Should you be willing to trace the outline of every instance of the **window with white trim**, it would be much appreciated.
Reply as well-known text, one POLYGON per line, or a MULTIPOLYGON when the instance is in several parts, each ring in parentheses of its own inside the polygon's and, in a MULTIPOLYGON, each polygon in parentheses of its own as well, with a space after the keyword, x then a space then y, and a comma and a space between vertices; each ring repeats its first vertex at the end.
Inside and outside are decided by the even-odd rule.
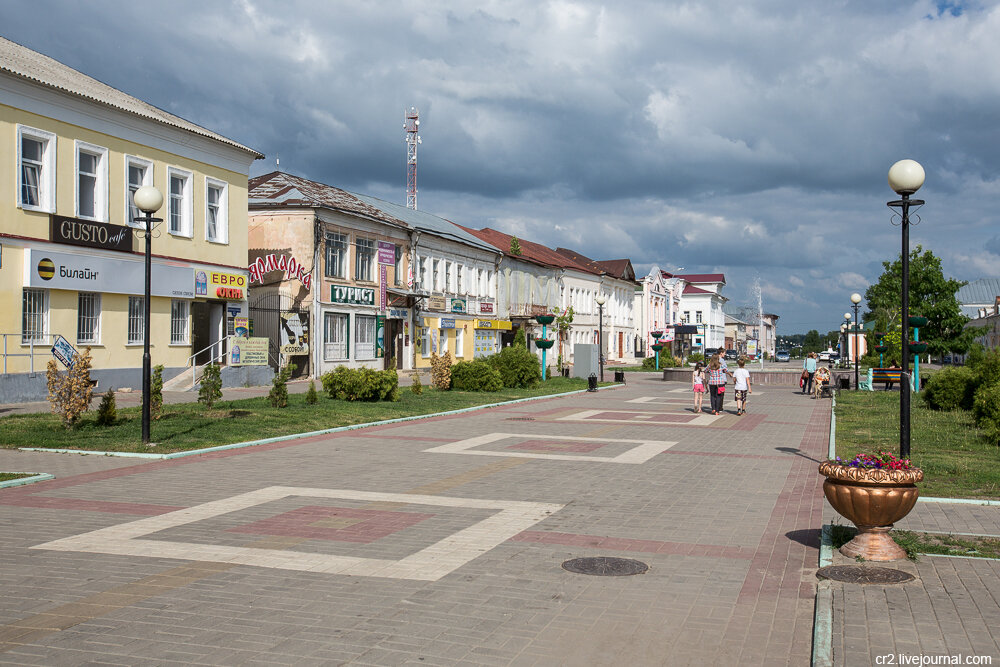
POLYGON ((702 322, 702 311, 696 311, 696 324, 701 324, 702 322))
POLYGON ((456 334, 455 339, 455 357, 464 357, 464 329, 455 329, 456 334))
POLYGON ((448 352, 449 339, 448 334, 448 329, 439 329, 439 348, 437 354, 442 356, 448 352))
POLYGON ((451 292, 453 283, 452 282, 452 263, 447 261, 445 262, 444 277, 444 292, 451 292))
POLYGON ((92 220, 103 221, 108 221, 108 206, 107 202, 108 182, 108 149, 83 142, 76 141, 76 217, 92 220))
POLYGON ((78 292, 78 319, 77 344, 98 344, 100 340, 101 298, 100 293, 84 292, 78 292))
POLYGON ((464 265, 457 265, 456 278, 456 294, 464 294, 463 276, 465 269, 464 265))
POLYGON ((334 232, 325 233, 326 249, 325 276, 333 278, 346 278, 347 272, 347 264, 349 239, 347 235, 334 232))
POLYGON ((172 300, 171 305, 171 331, 170 344, 175 345, 183 345, 189 343, 189 315, 190 303, 185 300, 172 300))
POLYGON ((402 260, 403 254, 403 248, 398 244, 394 246, 394 279, 393 284, 396 286, 402 286, 402 270, 403 264, 402 260))
POLYGON ((127 225, 134 227, 144 227, 141 219, 144 215, 134 203, 134 193, 141 187, 152 185, 153 173, 153 162, 133 156, 126 156, 126 176, 127 180, 126 197, 127 225))
POLYGON ((375 359, 375 347, 376 318, 373 316, 355 315, 355 359, 375 359))
POLYGON ((375 260, 375 241, 372 239, 357 237, 355 241, 356 248, 355 279, 362 281, 374 281, 373 270, 375 260))
POLYGON ((205 214, 206 236, 207 241, 226 244, 228 240, 228 184, 214 179, 206 178, 206 205, 205 214))
POLYGON ((25 126, 17 125, 18 139, 18 157, 17 186, 19 206, 24 209, 41 211, 55 213, 55 184, 56 134, 25 126))
POLYGON ((192 189, 193 177, 191 173, 172 167, 168 167, 168 194, 167 229, 170 234, 189 238, 193 237, 193 193, 192 189))
POLYGON ((22 302, 22 318, 21 343, 46 343, 48 331, 48 294, 47 290, 24 288, 22 302))
POLYGON ((349 314, 333 313, 324 313, 324 360, 347 360, 349 356, 349 314))
POLYGON ((430 329, 426 327, 422 327, 420 330, 421 354, 422 358, 427 358, 431 355, 430 334, 430 329))
POLYGON ((144 297, 140 296, 130 296, 128 306, 127 339, 127 344, 142 344, 144 341, 144 297))

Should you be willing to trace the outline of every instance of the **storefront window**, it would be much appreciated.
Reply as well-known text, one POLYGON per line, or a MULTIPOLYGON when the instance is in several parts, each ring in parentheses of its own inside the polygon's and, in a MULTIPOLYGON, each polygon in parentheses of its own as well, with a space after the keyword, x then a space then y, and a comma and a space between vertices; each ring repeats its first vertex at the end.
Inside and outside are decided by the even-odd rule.
POLYGON ((355 318, 355 359, 374 359, 376 356, 375 344, 376 332, 376 318, 373 316, 357 315, 355 318))
POLYGON ((348 337, 349 315, 337 313, 325 313, 324 320, 324 360, 345 360, 349 358, 348 337))

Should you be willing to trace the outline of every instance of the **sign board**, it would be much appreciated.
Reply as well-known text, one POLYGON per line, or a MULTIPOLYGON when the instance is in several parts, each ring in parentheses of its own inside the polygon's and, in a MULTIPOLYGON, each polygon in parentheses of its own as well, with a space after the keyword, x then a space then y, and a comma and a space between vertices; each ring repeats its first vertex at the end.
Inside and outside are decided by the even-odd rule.
POLYGON ((441 318, 439 321, 439 328, 444 329, 452 329, 456 328, 456 320, 452 318, 441 318))
POLYGON ((74 347, 64 338, 60 335, 56 335, 51 351, 54 357, 59 360, 62 364, 68 368, 72 368, 75 362, 76 357, 78 353, 74 347))
POLYGON ((409 316, 408 310, 404 309, 390 309, 388 313, 389 319, 401 319, 406 320, 409 316))
POLYGON ((479 305, 479 312, 482 314, 494 314, 494 302, 492 301, 480 300, 479 305))
POLYGON ((311 290, 311 280, 312 274, 294 257, 290 255, 278 255, 271 253, 257 258, 248 266, 249 278, 249 283, 263 282, 265 274, 279 270, 285 272, 285 279, 297 278, 307 290, 311 290))
POLYGON ((450 303, 449 312, 458 313, 467 313, 467 300, 464 298, 451 298, 450 303))
POLYGON ((247 275, 198 269, 195 272, 195 295, 237 301, 243 300, 246 296, 247 275))
POLYGON ((235 336, 246 338, 250 335, 249 318, 237 316, 233 318, 235 336))
POLYGON ((661 342, 673 342, 675 339, 674 329, 670 328, 666 328, 663 333, 660 339, 661 342))
POLYGON ((54 215, 50 215, 50 238, 51 242, 125 252, 132 252, 132 230, 126 227, 97 221, 87 220, 54 215))
MULTIPOLYGON (((132 260, 124 256, 111 258, 26 248, 24 252, 24 286, 78 291, 136 295, 144 295, 145 267, 143 258, 132 260)), ((151 295, 179 298, 194 298, 191 266, 180 266, 154 261, 151 266, 151 295)))
POLYGON ((512 330, 512 324, 510 321, 500 320, 488 320, 478 319, 474 321, 474 328, 481 329, 504 330, 512 330))
POLYGON ((268 353, 269 339, 265 337, 248 338, 239 339, 233 342, 229 356, 229 365, 234 366, 264 366, 268 365, 268 353))
POLYGON ((305 311, 280 312, 280 352, 288 356, 308 354, 309 350, 308 340, 309 336, 309 313, 305 311))
POLYGON ((377 264, 385 266, 391 266, 395 264, 395 244, 383 241, 379 241, 377 247, 377 264))
POLYGON ((385 330, 386 318, 382 316, 376 316, 376 358, 385 358, 385 330))
POLYGON ((446 311, 446 301, 444 297, 429 297, 427 301, 427 306, 429 310, 440 311, 446 311))
POLYGON ((331 301, 335 303, 375 306, 375 290, 370 288, 362 288, 338 285, 333 285, 331 288, 331 301))
POLYGON ((757 355, 758 341, 754 339, 750 339, 752 340, 747 340, 747 347, 746 352, 747 356, 754 357, 757 355))
POLYGON ((384 265, 379 265, 379 310, 384 312, 387 308, 387 295, 386 291, 387 277, 387 267, 384 265))

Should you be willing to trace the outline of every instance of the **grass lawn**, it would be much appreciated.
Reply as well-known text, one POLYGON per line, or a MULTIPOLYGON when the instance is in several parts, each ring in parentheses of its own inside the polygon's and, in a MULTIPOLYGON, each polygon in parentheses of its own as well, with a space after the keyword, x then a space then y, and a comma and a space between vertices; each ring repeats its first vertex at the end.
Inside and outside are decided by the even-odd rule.
MULTIPOLYGON (((1000 447, 989 443, 974 423, 970 413, 961 411, 949 412, 932 411, 924 406, 918 393, 911 396, 911 461, 924 471, 924 481, 918 485, 922 496, 993 499, 1000 499, 1000 447)), ((895 392, 842 391, 837 394, 836 415, 836 452, 842 459, 852 459, 857 453, 884 450, 899 454, 899 394, 895 392)))
POLYGON ((210 411, 200 403, 165 404, 161 419, 151 422, 151 438, 156 447, 144 447, 141 442, 141 408, 118 409, 118 423, 112 426, 101 426, 96 423, 96 411, 86 412, 75 429, 65 430, 57 416, 50 414, 12 415, 0 419, 0 448, 31 447, 100 451, 166 453, 216 446, 409 416, 424 415, 523 398, 587 389, 587 380, 557 377, 547 380, 534 389, 507 389, 491 393, 440 391, 425 386, 422 395, 416 396, 407 386, 400 389, 401 401, 371 403, 334 400, 321 392, 317 405, 306 404, 304 394, 290 394, 288 408, 272 408, 265 397, 217 402, 210 411))
POLYGON ((38 473, 22 473, 0 472, 0 482, 3 482, 30 477, 32 477, 38 473))
MULTIPOLYGON (((919 560, 919 554, 934 554, 983 558, 1000 558, 1000 539, 982 536, 950 535, 900 530, 891 530, 890 535, 894 541, 907 552, 907 557, 912 560, 919 560)), ((838 549, 849 541, 857 534, 857 530, 850 526, 835 524, 831 527, 831 544, 834 549, 838 549)))

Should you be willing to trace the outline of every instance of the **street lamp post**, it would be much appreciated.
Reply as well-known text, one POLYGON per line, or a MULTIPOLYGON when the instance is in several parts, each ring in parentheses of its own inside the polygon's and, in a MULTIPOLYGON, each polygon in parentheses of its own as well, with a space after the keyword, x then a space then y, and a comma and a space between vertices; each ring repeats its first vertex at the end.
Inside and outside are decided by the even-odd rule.
POLYGON ((858 293, 853 293, 851 296, 852 307, 854 311, 854 347, 853 351, 854 355, 855 385, 855 389, 858 389, 859 381, 859 373, 858 358, 859 354, 858 339, 858 321, 859 306, 862 296, 858 293))
POLYGON ((840 329, 842 338, 841 345, 843 350, 846 355, 848 351, 847 335, 848 329, 848 325, 846 322, 841 324, 840 329))
POLYGON ((134 205, 145 214, 137 218, 143 225, 145 244, 144 317, 142 395, 142 443, 147 446, 150 441, 150 389, 151 371, 150 344, 151 328, 150 324, 151 278, 151 241, 154 224, 163 220, 151 216, 163 205, 163 194, 153 186, 145 186, 136 190, 133 196, 134 205))
MULTIPOLYGON (((850 313, 844 313, 844 318, 845 322, 843 323, 847 325, 849 331, 850 328, 851 318, 852 317, 850 313)), ((845 343, 847 343, 847 335, 845 332, 845 343)), ((841 367, 843 363, 843 360, 841 360, 841 367)), ((849 355, 849 349, 848 351, 848 357, 849 355)))
POLYGON ((888 184, 902 198, 887 203, 888 207, 900 209, 901 221, 902 251, 901 255, 902 283, 901 288, 902 360, 900 390, 900 458, 910 458, 910 388, 909 365, 909 214, 911 206, 920 206, 924 204, 923 200, 909 198, 924 184, 925 172, 921 165, 914 160, 904 159, 893 164, 888 173, 888 184))
POLYGON ((606 297, 603 293, 599 293, 595 300, 599 309, 599 357, 600 381, 604 383, 604 364, 603 341, 603 306, 606 302, 606 297))

